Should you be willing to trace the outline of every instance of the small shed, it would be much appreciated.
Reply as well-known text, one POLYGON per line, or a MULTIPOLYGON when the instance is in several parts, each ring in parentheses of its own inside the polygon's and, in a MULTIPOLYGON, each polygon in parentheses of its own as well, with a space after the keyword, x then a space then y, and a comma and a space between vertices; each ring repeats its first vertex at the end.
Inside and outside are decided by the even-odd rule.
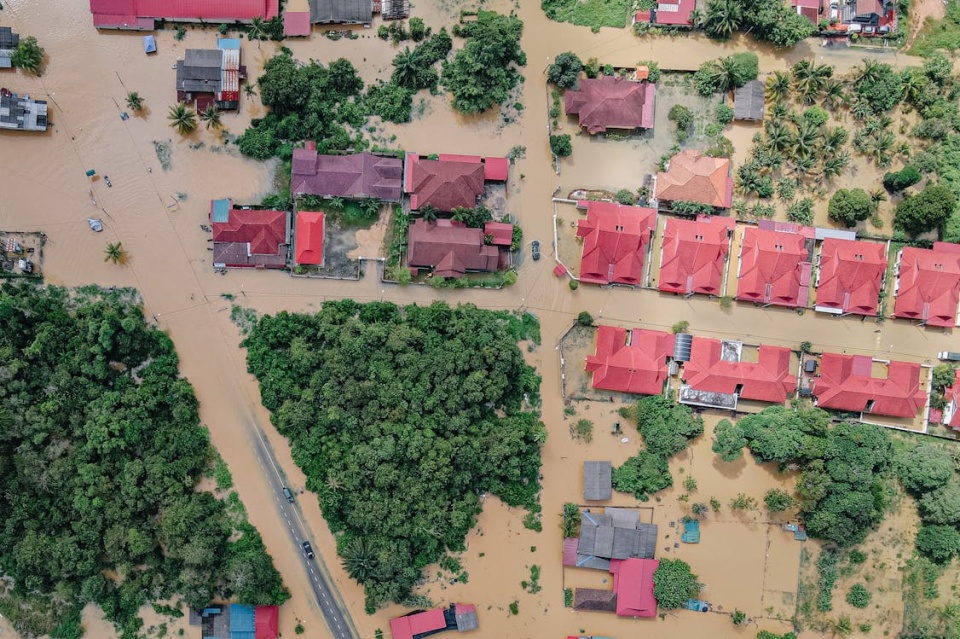
POLYGON ((612 466, 610 461, 585 461, 583 470, 584 499, 590 501, 600 501, 609 500, 612 496, 612 466))
POLYGON ((757 121, 762 121, 764 114, 765 86, 763 82, 758 80, 754 80, 749 82, 743 86, 736 89, 734 97, 734 120, 757 121))

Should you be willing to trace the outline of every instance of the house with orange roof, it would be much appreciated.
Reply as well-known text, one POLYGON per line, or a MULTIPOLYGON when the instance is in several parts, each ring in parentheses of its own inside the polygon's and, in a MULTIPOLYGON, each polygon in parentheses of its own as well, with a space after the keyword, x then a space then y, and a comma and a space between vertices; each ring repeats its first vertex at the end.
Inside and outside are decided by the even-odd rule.
POLYGON ((822 242, 816 284, 815 311, 840 315, 853 314, 875 317, 878 308, 879 296, 887 266, 886 244, 829 237, 822 242))
POLYGON ((657 173, 654 197, 659 202, 693 202, 711 206, 718 209, 728 209, 732 203, 733 181, 730 174, 731 168, 730 160, 726 158, 713 158, 694 150, 684 150, 673 156, 669 161, 665 170, 657 173))
POLYGON ((668 217, 664 226, 658 287, 660 291, 685 295, 700 294, 722 296, 723 279, 735 223, 731 218, 712 216, 700 216, 695 220, 668 217))
POLYGON ((324 262, 324 247, 325 217, 323 212, 303 211, 298 211, 296 215, 294 243, 294 262, 298 265, 322 266, 324 262))
POLYGON ((776 226, 768 224, 756 227, 750 226, 744 227, 738 264, 737 300, 759 304, 792 307, 804 307, 807 303, 812 270, 812 260, 815 242, 813 228, 782 224, 776 226))
POLYGON ((578 208, 587 208, 587 217, 578 221, 577 236, 583 238, 583 246, 579 281, 603 285, 609 284, 642 285, 644 265, 648 246, 657 222, 657 213, 654 209, 622 205, 614 202, 578 201, 578 208))
POLYGON ((665 332, 642 329, 629 330, 618 327, 602 325, 598 328, 595 354, 587 356, 585 370, 592 373, 592 387, 596 389, 648 395, 657 395, 663 392, 668 373, 668 359, 674 352, 674 335, 665 332))
POLYGON ((927 393, 920 385, 920 365, 901 361, 885 362, 886 376, 874 376, 874 361, 870 356, 824 353, 821 358, 819 376, 813 380, 812 394, 820 408, 851 412, 906 418, 915 417, 927 403, 927 393))
POLYGON ((894 317, 913 320, 929 326, 948 327, 956 326, 960 301, 960 245, 941 242, 936 242, 932 249, 905 247, 898 252, 896 266, 894 317))

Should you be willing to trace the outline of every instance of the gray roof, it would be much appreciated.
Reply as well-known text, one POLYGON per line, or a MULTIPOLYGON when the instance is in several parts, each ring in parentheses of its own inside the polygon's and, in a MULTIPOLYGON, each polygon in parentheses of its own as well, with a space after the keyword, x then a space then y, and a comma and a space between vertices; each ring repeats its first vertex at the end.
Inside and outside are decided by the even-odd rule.
POLYGON ((319 23, 324 24, 334 23, 349 24, 369 24, 372 20, 372 0, 309 0, 311 22, 315 24, 319 23))
POLYGON ((763 119, 765 94, 765 87, 763 82, 758 80, 754 80, 741 87, 736 89, 734 99, 734 120, 754 120, 758 121, 763 119))
POLYGON ((463 632, 478 629, 478 617, 476 611, 474 610, 467 612, 463 612, 455 615, 457 630, 463 632))
POLYGON ((0 50, 9 50, 16 49, 19 43, 20 36, 12 31, 11 27, 0 27, 0 50))
POLYGON ((6 129, 36 131, 47 131, 47 103, 43 101, 36 101, 24 96, 17 97, 17 93, 8 95, 0 95, 0 129, 6 129))
POLYGON ((609 500, 612 496, 612 466, 610 461, 585 461, 583 468, 584 499, 590 501, 598 501, 609 500))
POLYGON ((640 523, 626 513, 626 509, 614 509, 615 513, 600 515, 586 511, 582 512, 580 537, 577 552, 579 566, 581 558, 594 557, 608 559, 653 558, 655 553, 657 525, 640 523))
POLYGON ((178 91, 193 92, 218 92, 220 86, 223 51, 217 49, 207 50, 188 49, 185 53, 184 60, 177 61, 176 78, 176 87, 178 91))

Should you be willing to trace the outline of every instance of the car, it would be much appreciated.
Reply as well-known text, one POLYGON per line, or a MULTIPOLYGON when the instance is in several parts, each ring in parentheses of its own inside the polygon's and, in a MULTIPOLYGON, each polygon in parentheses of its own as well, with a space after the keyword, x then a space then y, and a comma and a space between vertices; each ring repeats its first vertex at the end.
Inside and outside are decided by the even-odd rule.
POLYGON ((535 261, 540 259, 540 241, 534 240, 531 245, 532 249, 532 256, 535 261))
POLYGON ((314 553, 311 544, 307 541, 302 541, 302 547, 305 554, 308 559, 314 559, 314 553))
POLYGON ((283 493, 286 498, 288 502, 293 503, 294 501, 294 497, 290 489, 289 488, 284 486, 282 489, 283 493))

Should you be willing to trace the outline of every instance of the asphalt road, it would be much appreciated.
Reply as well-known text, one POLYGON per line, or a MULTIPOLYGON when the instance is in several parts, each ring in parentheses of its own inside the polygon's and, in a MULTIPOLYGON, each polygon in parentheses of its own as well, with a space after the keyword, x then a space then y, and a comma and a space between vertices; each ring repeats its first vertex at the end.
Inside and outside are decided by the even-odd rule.
POLYGON ((292 543, 295 547, 303 567, 308 574, 313 593, 329 628, 331 635, 336 639, 360 639, 345 606, 342 603, 323 562, 316 543, 308 534, 308 528, 301 518, 296 503, 289 503, 283 493, 284 484, 279 465, 268 442, 258 425, 251 421, 249 425, 250 437, 261 468, 272 489, 278 511, 283 517, 292 543), (308 559, 302 548, 302 541, 309 541, 314 551, 314 559, 308 559))

